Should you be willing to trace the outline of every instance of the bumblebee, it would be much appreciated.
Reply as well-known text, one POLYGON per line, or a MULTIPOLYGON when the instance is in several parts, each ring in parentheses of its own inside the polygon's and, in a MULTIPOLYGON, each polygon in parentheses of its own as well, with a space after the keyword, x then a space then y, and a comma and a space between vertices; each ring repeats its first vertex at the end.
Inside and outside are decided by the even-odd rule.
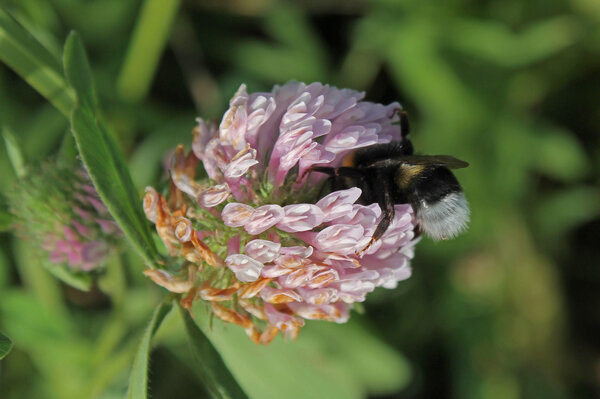
POLYGON ((459 183, 451 170, 468 167, 468 163, 447 155, 415 155, 412 144, 408 138, 409 126, 405 111, 400 111, 400 119, 402 140, 385 144, 378 144, 359 149, 346 158, 341 167, 312 166, 309 171, 328 174, 332 191, 358 186, 362 191, 359 203, 365 204, 378 203, 382 210, 383 216, 379 223, 367 248, 384 234, 394 217, 394 204, 410 203, 415 212, 418 223, 416 231, 417 235, 423 232, 435 240, 453 238, 466 229, 470 213, 467 201, 459 183))

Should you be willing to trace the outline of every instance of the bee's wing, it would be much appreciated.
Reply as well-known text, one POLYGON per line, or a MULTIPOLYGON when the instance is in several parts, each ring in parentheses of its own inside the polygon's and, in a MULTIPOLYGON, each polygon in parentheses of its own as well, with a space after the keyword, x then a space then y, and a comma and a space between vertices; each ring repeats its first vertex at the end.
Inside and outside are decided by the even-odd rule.
POLYGON ((442 166, 451 169, 455 169, 464 168, 470 165, 466 162, 458 159, 452 156, 446 155, 408 155, 401 158, 402 162, 408 164, 413 165, 442 166))

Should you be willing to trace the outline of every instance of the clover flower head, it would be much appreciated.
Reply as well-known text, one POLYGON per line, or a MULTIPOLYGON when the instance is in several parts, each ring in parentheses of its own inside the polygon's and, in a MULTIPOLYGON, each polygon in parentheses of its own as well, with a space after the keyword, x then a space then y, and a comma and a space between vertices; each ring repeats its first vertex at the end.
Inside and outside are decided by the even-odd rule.
POLYGON ((95 189, 86 171, 75 162, 59 161, 50 161, 30 170, 26 176, 18 182, 8 194, 9 208, 16 221, 14 227, 17 234, 23 238, 37 242, 51 264, 64 265, 73 272, 89 272, 102 266, 110 252, 114 249, 121 235, 121 231, 110 215, 95 189))
POLYGON ((312 165, 340 167, 345 157, 355 149, 375 144, 402 140, 397 112, 402 107, 397 103, 384 105, 363 101, 364 93, 316 83, 308 84, 291 82, 267 92, 247 94, 245 85, 241 86, 230 101, 230 106, 218 126, 198 119, 191 150, 187 155, 181 145, 175 152, 170 172, 171 184, 166 197, 151 187, 147 188, 144 203, 145 214, 153 222, 170 256, 180 260, 168 270, 149 269, 145 273, 157 283, 174 292, 186 293, 181 303, 188 308, 197 297, 211 304, 211 311, 221 319, 242 326, 253 341, 267 344, 278 332, 294 339, 307 318, 343 323, 348 320, 350 310, 355 302, 361 302, 377 287, 393 288, 412 273, 409 264, 413 255, 415 219, 412 208, 406 204, 395 205, 395 217, 384 235, 367 248, 382 213, 378 204, 358 204, 361 189, 356 187, 321 194, 326 177, 317 173, 306 173, 312 165), (196 168, 201 162, 206 178, 196 178, 196 168))

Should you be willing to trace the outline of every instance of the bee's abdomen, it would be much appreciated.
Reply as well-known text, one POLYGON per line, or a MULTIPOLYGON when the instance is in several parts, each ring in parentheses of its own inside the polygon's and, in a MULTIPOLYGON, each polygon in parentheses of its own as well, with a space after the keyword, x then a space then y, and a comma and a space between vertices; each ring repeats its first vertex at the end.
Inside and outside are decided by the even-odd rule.
POLYGON ((437 167, 433 168, 428 168, 413 180, 411 185, 415 193, 421 201, 425 201, 427 203, 433 203, 438 201, 449 194, 463 191, 460 186, 460 185, 452 172, 448 169, 444 167, 437 167))

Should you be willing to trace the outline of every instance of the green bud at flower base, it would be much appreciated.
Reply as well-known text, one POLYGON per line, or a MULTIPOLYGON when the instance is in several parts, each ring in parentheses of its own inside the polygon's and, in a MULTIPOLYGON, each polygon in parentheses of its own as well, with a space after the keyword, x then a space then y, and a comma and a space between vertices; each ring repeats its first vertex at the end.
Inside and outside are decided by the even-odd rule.
POLYGON ((95 189, 87 173, 80 164, 74 161, 60 161, 52 160, 30 169, 28 174, 19 180, 8 193, 9 210, 15 217, 14 229, 17 235, 24 239, 38 243, 50 263, 60 265, 65 265, 74 272, 89 272, 102 266, 121 235, 121 231, 110 215, 95 189))

